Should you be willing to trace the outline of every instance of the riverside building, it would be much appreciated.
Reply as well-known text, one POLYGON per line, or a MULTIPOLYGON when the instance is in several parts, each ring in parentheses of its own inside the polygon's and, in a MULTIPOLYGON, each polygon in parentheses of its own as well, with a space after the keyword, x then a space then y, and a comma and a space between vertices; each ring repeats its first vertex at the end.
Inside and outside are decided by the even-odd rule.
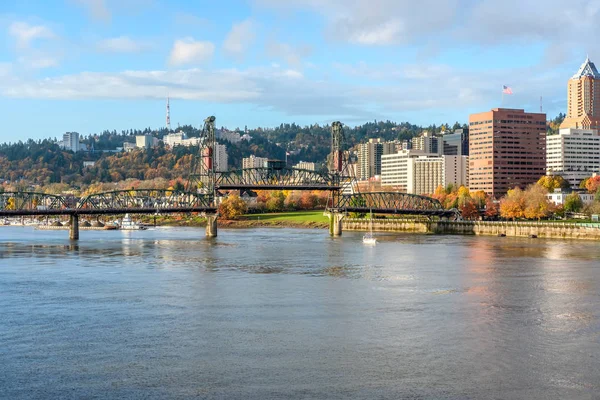
POLYGON ((458 186, 463 185, 468 186, 468 156, 442 156, 417 150, 402 150, 397 153, 382 156, 381 186, 390 187, 395 190, 412 194, 432 194, 439 185, 446 186, 451 183, 458 186))
POLYGON ((384 142, 379 138, 377 139, 371 139, 366 143, 360 143, 358 150, 358 173, 357 178, 360 180, 366 180, 377 175, 381 175, 381 157, 384 155, 394 153, 396 150, 396 143, 392 142, 384 142))
POLYGON ((500 197, 515 186, 524 187, 535 182, 546 173, 546 114, 540 113, 528 113, 521 109, 513 109, 497 108, 490 111, 476 114, 471 114, 469 120, 469 188, 473 191, 482 190, 494 197, 500 197))

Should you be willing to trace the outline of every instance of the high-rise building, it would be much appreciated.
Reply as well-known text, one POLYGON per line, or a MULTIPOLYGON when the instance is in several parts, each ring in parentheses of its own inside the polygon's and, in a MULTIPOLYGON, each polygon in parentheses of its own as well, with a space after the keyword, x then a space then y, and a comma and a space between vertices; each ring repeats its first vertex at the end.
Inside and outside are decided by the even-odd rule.
POLYGON ((377 139, 371 139, 366 143, 360 143, 358 151, 358 163, 359 165, 357 178, 361 180, 365 180, 377 175, 381 174, 381 156, 385 154, 392 154, 396 152, 396 142, 384 142, 379 138, 377 139))
POLYGON ((440 139, 430 132, 426 131, 419 136, 412 139, 412 150, 420 150, 426 153, 431 154, 442 154, 442 150, 443 148, 440 144, 440 139))
POLYGON ((508 190, 517 186, 524 187, 537 181, 541 176, 545 175, 546 161, 546 114, 540 113, 527 113, 521 109, 511 109, 497 108, 490 111, 476 114, 471 114, 469 120, 469 186, 471 190, 482 190, 492 196, 497 197, 504 195, 508 190))
POLYGON ((573 129, 560 129, 559 134, 547 136, 546 143, 546 162, 548 175, 560 175, 567 180, 573 189, 578 188, 581 181, 595 173, 600 173, 600 135, 597 130, 573 129))
POLYGON ((469 139, 468 130, 464 129, 458 129, 451 133, 446 133, 440 138, 443 143, 443 155, 452 155, 469 156, 469 139))
POLYGON ((256 157, 253 155, 249 156, 251 157, 243 158, 242 163, 242 167, 243 169, 254 168, 263 168, 265 164, 268 160, 268 158, 256 157))
POLYGON ((224 172, 228 171, 228 158, 227 149, 225 145, 217 143, 214 151, 215 161, 214 159, 215 167, 215 171, 220 172, 224 172))
POLYGON ((80 149, 79 134, 76 132, 66 132, 63 136, 62 147, 67 150, 73 151, 74 152, 78 152, 80 149))
POLYGON ((581 66, 577 72, 568 82, 568 107, 566 117, 560 127, 562 129, 574 128, 575 129, 600 129, 600 74, 593 63, 587 57, 585 61, 581 66))

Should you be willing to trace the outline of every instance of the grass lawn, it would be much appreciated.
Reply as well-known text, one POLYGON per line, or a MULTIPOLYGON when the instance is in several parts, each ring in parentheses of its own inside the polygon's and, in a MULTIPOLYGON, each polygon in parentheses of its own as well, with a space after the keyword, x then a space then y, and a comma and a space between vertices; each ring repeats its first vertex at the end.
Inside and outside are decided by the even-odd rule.
POLYGON ((308 211, 286 212, 276 213, 254 214, 248 214, 244 216, 245 219, 250 220, 257 220, 274 222, 281 221, 304 222, 328 222, 328 217, 324 215, 322 210, 320 211, 308 211))

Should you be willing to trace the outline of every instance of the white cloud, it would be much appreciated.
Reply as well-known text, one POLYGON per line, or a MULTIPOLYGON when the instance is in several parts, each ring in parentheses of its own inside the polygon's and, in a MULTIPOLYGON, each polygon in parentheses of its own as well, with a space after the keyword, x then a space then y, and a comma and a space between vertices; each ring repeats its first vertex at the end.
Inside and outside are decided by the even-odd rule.
POLYGON ((225 52, 234 57, 241 59, 249 48, 253 43, 256 37, 255 28, 256 30, 256 24, 250 19, 248 19, 233 25, 231 30, 225 39, 223 44, 223 48, 225 52))
POLYGON ((105 0, 71 0, 78 4, 86 8, 93 19, 104 21, 110 21, 111 17, 111 14, 108 8, 105 0))
POLYGON ((31 25, 25 22, 12 22, 9 27, 9 33, 16 41, 16 45, 19 50, 25 50, 31 47, 33 41, 40 39, 51 39, 56 37, 53 31, 49 28, 43 25, 31 25))
POLYGON ((215 47, 213 43, 208 41, 196 41, 190 38, 176 40, 173 46, 169 59, 169 65, 176 66, 195 63, 201 63, 210 60, 213 56, 215 47))
POLYGON ((149 48, 149 44, 144 42, 134 40, 126 36, 117 37, 100 40, 97 44, 98 49, 103 52, 126 53, 133 53, 140 52, 149 48))
POLYGON ((302 64, 302 60, 307 57, 312 53, 312 48, 307 45, 300 45, 296 46, 286 43, 279 42, 274 40, 267 41, 266 50, 267 57, 285 61, 289 65, 295 68, 299 68, 302 64))

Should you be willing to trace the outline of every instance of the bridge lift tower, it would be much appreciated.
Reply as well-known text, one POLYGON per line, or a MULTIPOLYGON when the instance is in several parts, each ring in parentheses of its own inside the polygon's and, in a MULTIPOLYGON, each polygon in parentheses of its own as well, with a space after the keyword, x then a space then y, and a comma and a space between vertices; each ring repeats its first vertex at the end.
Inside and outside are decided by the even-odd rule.
POLYGON ((330 220, 330 234, 333 236, 340 236, 342 231, 341 224, 344 214, 340 212, 339 207, 344 190, 349 190, 354 194, 358 188, 355 174, 350 163, 350 156, 349 151, 345 151, 346 139, 342 123, 338 121, 334 121, 331 126, 331 153, 329 159, 329 169, 332 174, 336 186, 340 187, 340 190, 331 191, 327 207, 328 211, 326 213, 330 220))
MULTIPOLYGON (((210 203, 216 206, 215 183, 216 179, 215 160, 216 141, 215 132, 215 123, 216 117, 210 116, 204 120, 204 125, 200 136, 199 153, 192 161, 191 170, 186 187, 187 191, 203 194, 208 198, 210 203)), ((217 236, 217 214, 206 214, 207 224, 206 231, 206 235, 210 237, 217 236)))

